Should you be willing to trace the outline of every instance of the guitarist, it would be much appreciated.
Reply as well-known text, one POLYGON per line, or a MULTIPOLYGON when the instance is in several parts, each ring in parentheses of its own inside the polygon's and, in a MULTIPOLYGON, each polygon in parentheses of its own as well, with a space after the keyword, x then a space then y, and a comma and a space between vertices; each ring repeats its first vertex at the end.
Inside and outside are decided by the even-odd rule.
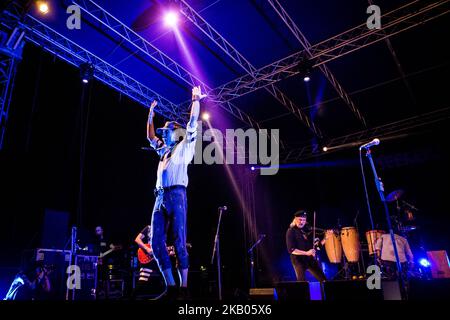
POLYGON ((108 278, 108 270, 107 266, 114 264, 114 260, 111 256, 110 253, 116 250, 121 249, 121 246, 116 246, 107 239, 104 234, 104 230, 102 226, 98 225, 95 229, 95 251, 99 256, 97 268, 97 298, 105 296, 105 299, 107 295, 106 288, 106 282, 108 278))
POLYGON ((95 228, 96 244, 99 255, 103 254, 110 249, 114 249, 114 245, 110 243, 104 234, 104 230, 102 226, 101 227, 100 225, 95 228))
POLYGON ((149 262, 144 264, 140 262, 140 271, 139 275, 138 286, 144 285, 148 282, 150 275, 153 271, 152 265, 154 260, 153 257, 153 251, 149 245, 151 237, 151 227, 152 226, 148 225, 136 236, 135 241, 139 248, 146 252, 149 257, 149 262))

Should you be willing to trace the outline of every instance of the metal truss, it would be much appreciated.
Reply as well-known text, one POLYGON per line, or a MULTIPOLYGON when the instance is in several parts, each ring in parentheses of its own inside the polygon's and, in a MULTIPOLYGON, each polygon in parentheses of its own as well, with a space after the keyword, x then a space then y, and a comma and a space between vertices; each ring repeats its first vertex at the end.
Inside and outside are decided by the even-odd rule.
POLYGON ((311 144, 290 150, 280 156, 282 163, 289 163, 296 162, 310 158, 325 155, 348 148, 355 148, 368 141, 374 138, 387 139, 394 139, 410 133, 415 129, 450 119, 450 108, 448 107, 420 115, 412 117, 388 124, 339 137, 331 139, 322 145, 316 144, 311 144), (324 147, 328 148, 326 152, 321 149, 324 147))
MULTIPOLYGON (((418 0, 409 3, 401 7, 381 16, 382 26, 380 29, 368 29, 365 23, 361 25, 314 45, 309 48, 314 68, 323 64, 380 41, 446 14, 450 11, 449 6, 450 0, 428 1, 418 0)), ((275 83, 283 79, 299 74, 298 67, 308 53, 305 49, 291 55, 259 69, 255 71, 252 76, 246 75, 229 82, 219 87, 214 90, 215 94, 222 98, 222 100, 231 100, 275 83)))
MULTIPOLYGON (((308 58, 311 59, 313 56, 309 49, 312 45, 310 43, 293 20, 282 6, 277 0, 268 0, 269 3, 277 13, 286 25, 291 31, 298 41, 305 50, 308 58)), ((339 95, 358 119, 365 127, 367 126, 366 121, 364 117, 354 103, 350 97, 337 80, 329 69, 325 64, 321 64, 319 67, 322 72, 339 95)))
MULTIPOLYGON (((190 21, 212 41, 237 64, 251 76, 257 69, 235 48, 217 31, 203 18, 184 0, 178 0, 181 13, 190 21)), ((271 85, 265 88, 271 95, 291 112, 311 130, 315 136, 322 138, 323 136, 319 129, 315 126, 313 122, 303 110, 298 106, 278 88, 274 85, 271 85)))
POLYGON ((4 49, 0 49, 0 151, 3 147, 3 143, 6 127, 7 122, 12 90, 14 84, 16 65, 17 65, 16 58, 12 57, 4 52, 4 49))
MULTIPOLYGON (((260 128, 261 126, 258 122, 237 107, 229 101, 224 101, 219 97, 212 95, 212 89, 202 81, 187 70, 148 41, 135 32, 96 3, 90 0, 72 0, 72 2, 80 7, 83 12, 105 27, 103 30, 108 31, 113 35, 117 36, 126 42, 125 43, 132 46, 148 57, 182 81, 190 87, 201 85, 208 94, 209 100, 217 103, 220 107, 228 112, 241 121, 253 128, 260 128)), ((186 104, 180 104, 181 111, 186 113, 186 104)))
POLYGON ((2 150, 10 105, 15 79, 17 63, 22 59, 22 54, 24 42, 23 39, 25 33, 24 30, 16 26, 10 30, 3 30, 6 28, 0 28, 0 150, 2 150))
MULTIPOLYGON (((94 77, 121 93, 146 106, 150 105, 153 100, 158 100, 157 112, 167 118, 174 118, 180 121, 186 121, 182 112, 178 109, 178 105, 170 101, 109 64, 95 55, 73 42, 30 15, 26 15, 19 24, 27 31, 25 38, 29 41, 33 43, 63 60, 77 67, 84 63, 90 63, 94 69, 94 77)), ((6 26, 19 22, 19 17, 9 13, 10 20, 2 23, 6 26)))
POLYGON ((381 29, 369 29, 365 23, 333 37, 329 39, 316 44, 312 48, 312 56, 316 60, 315 65, 319 65, 333 60, 370 45, 422 24, 446 14, 450 12, 450 0, 415 0, 404 5, 381 16, 381 29))

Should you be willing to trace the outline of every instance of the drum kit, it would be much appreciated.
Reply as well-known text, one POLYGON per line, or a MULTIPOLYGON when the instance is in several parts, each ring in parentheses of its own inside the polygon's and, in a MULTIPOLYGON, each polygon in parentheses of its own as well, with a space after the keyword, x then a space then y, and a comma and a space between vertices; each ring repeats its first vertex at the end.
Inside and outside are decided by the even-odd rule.
MULTIPOLYGON (((362 253, 361 244, 357 228, 351 226, 330 230, 323 230, 329 234, 325 244, 325 250, 330 263, 335 264, 340 264, 344 262, 345 277, 348 278, 348 263, 353 264, 358 264, 362 259, 362 253)), ((415 222, 415 211, 419 210, 402 199, 405 192, 402 190, 397 190, 386 196, 386 202, 397 203, 397 214, 391 217, 394 224, 402 235, 407 237, 409 232, 417 229, 415 222)), ((368 230, 365 235, 369 257, 373 258, 376 252, 375 247, 377 241, 386 232, 382 230, 368 230)))
POLYGON ((396 203, 396 210, 397 214, 391 216, 392 221, 396 227, 399 232, 406 236, 411 232, 417 229, 416 220, 415 216, 417 211, 420 211, 416 207, 405 201, 403 197, 406 192, 400 189, 392 192, 386 197, 386 202, 396 203))

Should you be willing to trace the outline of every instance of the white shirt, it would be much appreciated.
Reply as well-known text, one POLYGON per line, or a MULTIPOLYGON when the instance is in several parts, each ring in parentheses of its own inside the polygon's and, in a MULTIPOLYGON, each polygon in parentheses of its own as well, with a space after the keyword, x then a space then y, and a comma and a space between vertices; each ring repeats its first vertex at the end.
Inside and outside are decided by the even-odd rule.
MULTIPOLYGON (((381 259, 385 261, 396 261, 395 254, 391 239, 390 234, 383 234, 377 241, 375 245, 376 250, 381 250, 381 259)), ((394 234, 396 244, 399 256, 400 262, 402 263, 408 261, 407 256, 411 260, 413 259, 413 255, 410 248, 408 241, 404 237, 394 234)))
POLYGON ((157 175, 156 188, 167 187, 178 185, 181 185, 187 187, 188 183, 187 167, 194 157, 197 132, 197 122, 195 122, 193 126, 187 125, 186 134, 181 142, 175 145, 173 149, 165 145, 162 140, 156 137, 150 142, 151 146, 155 149, 161 159, 158 166, 157 175))

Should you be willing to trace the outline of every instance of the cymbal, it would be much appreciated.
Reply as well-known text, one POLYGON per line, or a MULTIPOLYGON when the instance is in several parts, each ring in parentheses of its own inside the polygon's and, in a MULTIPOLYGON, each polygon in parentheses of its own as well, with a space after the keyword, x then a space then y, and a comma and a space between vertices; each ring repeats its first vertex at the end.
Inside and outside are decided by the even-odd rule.
POLYGON ((417 229, 417 227, 415 226, 403 226, 402 228, 401 226, 401 231, 406 232, 411 232, 417 229))
POLYGON ((386 201, 389 202, 393 202, 399 200, 404 194, 405 193, 404 190, 399 189, 392 192, 386 197, 386 201))

